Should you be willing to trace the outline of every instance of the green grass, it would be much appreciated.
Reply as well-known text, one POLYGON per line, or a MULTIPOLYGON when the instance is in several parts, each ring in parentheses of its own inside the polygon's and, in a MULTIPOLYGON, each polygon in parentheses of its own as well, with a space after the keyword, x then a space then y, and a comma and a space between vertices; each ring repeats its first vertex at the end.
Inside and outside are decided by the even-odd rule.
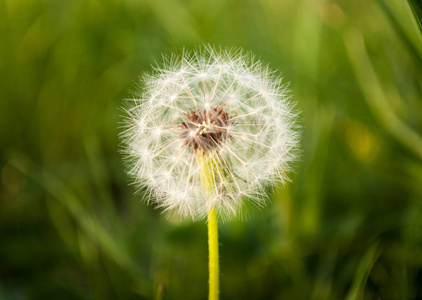
POLYGON ((168 220, 157 210, 142 203, 142 192, 134 196, 118 152, 122 100, 136 90, 137 77, 165 53, 208 43, 225 47, 240 46, 255 53, 273 68, 281 71, 301 109, 303 129, 303 154, 290 183, 272 191, 272 205, 253 214, 250 220, 230 222, 220 225, 220 299, 422 299, 422 38, 420 28, 420 1, 381 0, 375 1, 271 0, 251 1, 109 0, 99 1, 7 0, 0 4, 0 299, 207 299, 207 224, 168 220))

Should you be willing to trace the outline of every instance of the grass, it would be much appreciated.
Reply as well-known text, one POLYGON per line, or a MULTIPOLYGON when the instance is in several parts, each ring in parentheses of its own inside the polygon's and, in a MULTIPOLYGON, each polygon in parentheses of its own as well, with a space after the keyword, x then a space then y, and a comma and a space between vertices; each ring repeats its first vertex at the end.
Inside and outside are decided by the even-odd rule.
POLYGON ((289 184, 272 191, 272 205, 252 215, 249 221, 230 222, 220 225, 220 299, 417 299, 422 297, 422 101, 422 40, 420 28, 420 1, 309 1, 148 1, 97 1, 5 0, 0 5, 0 299, 30 299, 66 297, 72 299, 207 299, 207 224, 165 219, 158 210, 141 203, 142 193, 134 195, 121 163, 118 138, 122 99, 130 96, 138 76, 165 53, 206 43, 224 46, 239 46, 251 50, 283 74, 300 106, 303 122, 303 153, 289 184))

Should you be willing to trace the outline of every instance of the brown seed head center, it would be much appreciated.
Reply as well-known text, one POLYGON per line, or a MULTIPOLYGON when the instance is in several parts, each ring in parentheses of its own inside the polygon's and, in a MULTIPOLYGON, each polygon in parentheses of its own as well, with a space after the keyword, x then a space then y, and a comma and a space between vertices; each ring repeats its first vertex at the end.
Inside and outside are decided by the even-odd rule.
POLYGON ((202 114, 199 110, 194 111, 190 109, 190 113, 185 113, 188 120, 180 124, 183 131, 180 137, 184 140, 184 146, 191 147, 194 151, 201 150, 206 152, 212 149, 229 138, 230 138, 230 128, 235 124, 230 118, 229 114, 223 111, 224 105, 215 108, 211 107, 204 110, 202 114))

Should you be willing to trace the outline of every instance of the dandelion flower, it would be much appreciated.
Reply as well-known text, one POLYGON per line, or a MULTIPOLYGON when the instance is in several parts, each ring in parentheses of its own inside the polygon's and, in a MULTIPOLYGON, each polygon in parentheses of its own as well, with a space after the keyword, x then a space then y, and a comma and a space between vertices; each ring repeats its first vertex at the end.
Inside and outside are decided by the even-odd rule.
POLYGON ((252 203, 259 207, 266 203, 264 188, 287 179, 286 174, 297 151, 298 135, 295 111, 281 79, 249 54, 238 50, 217 52, 213 47, 205 47, 195 52, 164 58, 163 67, 156 67, 153 73, 142 78, 140 95, 127 103, 127 126, 122 135, 123 142, 129 165, 129 174, 135 178, 135 183, 149 192, 148 200, 167 211, 195 219, 208 218, 209 272, 209 300, 218 300, 219 290, 218 236, 217 217, 230 218, 239 216, 246 204, 252 203))
POLYGON ((148 201, 169 212, 197 220, 206 217, 210 210, 215 208, 217 214, 225 219, 238 217, 243 207, 249 203, 262 208, 266 203, 264 188, 287 180, 286 174, 297 153, 298 135, 296 119, 297 115, 285 85, 281 84, 281 79, 249 53, 238 50, 226 50, 218 51, 211 47, 204 47, 196 51, 176 56, 165 57, 163 65, 155 67, 153 73, 142 77, 140 94, 127 102, 126 127, 122 137, 129 168, 128 172, 140 189, 147 188, 148 201))

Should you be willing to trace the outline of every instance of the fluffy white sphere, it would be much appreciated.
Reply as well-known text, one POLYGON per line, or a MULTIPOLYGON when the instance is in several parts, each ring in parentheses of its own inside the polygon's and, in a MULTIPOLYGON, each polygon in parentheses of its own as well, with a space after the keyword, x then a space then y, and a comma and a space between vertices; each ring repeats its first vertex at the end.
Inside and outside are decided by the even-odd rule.
POLYGON ((266 201, 264 188, 287 179, 286 174, 297 153, 298 137, 297 114, 280 78, 276 76, 251 55, 240 50, 229 50, 217 51, 211 47, 205 47, 195 52, 164 58, 163 67, 156 67, 152 74, 143 76, 141 82, 141 94, 127 102, 126 128, 121 135, 129 168, 128 172, 140 189, 147 188, 148 201, 165 210, 196 219, 204 218, 211 207, 215 206, 219 217, 228 218, 238 216, 247 202, 262 207, 266 201), (218 166, 213 181, 213 197, 204 197, 201 181, 201 165, 198 161, 198 156, 203 154, 208 157, 218 166))

